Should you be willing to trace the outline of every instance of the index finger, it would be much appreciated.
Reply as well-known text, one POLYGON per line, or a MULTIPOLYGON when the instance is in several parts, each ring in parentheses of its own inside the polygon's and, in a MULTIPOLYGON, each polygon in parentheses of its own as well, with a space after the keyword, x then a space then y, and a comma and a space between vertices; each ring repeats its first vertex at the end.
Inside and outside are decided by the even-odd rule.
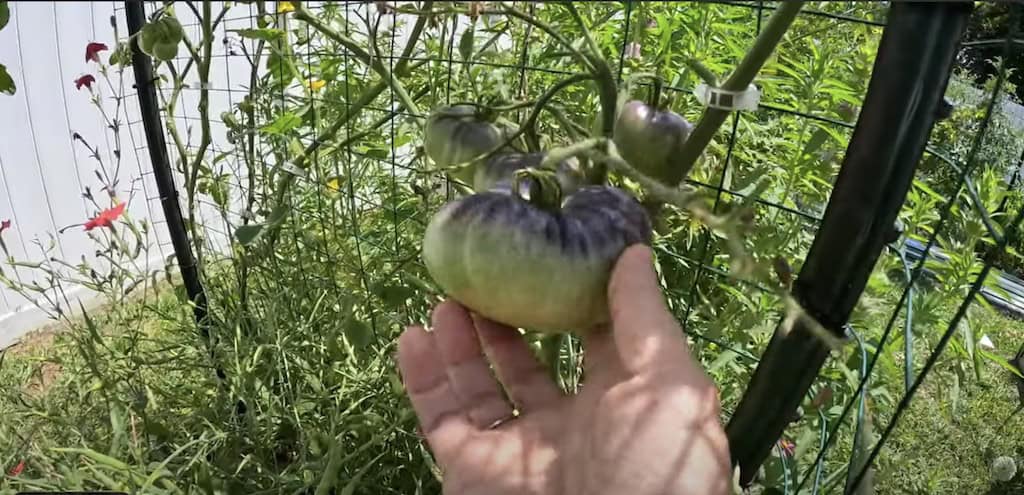
POLYGON ((624 250, 618 259, 611 275, 608 290, 609 306, 613 336, 623 362, 628 370, 635 372, 647 367, 675 364, 690 358, 682 328, 667 307, 654 269, 652 253, 648 245, 636 244, 624 250))

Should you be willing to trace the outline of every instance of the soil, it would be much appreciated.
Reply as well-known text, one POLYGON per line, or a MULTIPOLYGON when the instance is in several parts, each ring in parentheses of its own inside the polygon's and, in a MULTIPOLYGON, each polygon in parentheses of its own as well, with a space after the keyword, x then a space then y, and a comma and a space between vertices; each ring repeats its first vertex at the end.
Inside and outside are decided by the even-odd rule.
MULTIPOLYGON (((25 335, 15 344, 4 351, 13 356, 37 356, 42 357, 46 355, 46 350, 52 346, 57 334, 65 329, 63 323, 52 323, 25 335)), ((25 394, 34 397, 41 397, 57 379, 60 375, 62 368, 58 363, 43 360, 38 364, 23 389, 25 394)))

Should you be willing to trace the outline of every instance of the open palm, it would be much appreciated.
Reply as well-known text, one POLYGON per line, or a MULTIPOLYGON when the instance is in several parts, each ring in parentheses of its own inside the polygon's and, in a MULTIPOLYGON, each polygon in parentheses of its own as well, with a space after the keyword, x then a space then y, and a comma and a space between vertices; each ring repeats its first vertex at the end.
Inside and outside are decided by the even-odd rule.
POLYGON ((412 326, 399 338, 399 362, 403 379, 425 437, 444 474, 444 494, 452 495, 556 494, 560 495, 729 493, 730 463, 727 441, 719 419, 717 389, 691 357, 681 329, 664 305, 647 246, 628 248, 618 260, 607 291, 612 319, 611 327, 595 329, 585 336, 585 379, 578 394, 564 395, 515 330, 472 315, 455 302, 443 302, 433 312, 431 331, 412 326))

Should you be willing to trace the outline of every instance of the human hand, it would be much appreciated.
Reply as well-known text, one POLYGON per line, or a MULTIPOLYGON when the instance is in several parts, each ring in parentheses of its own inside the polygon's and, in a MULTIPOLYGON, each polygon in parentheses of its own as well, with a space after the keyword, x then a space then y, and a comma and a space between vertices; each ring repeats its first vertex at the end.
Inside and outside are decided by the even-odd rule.
POLYGON ((652 266, 650 249, 639 244, 624 251, 613 270, 608 291, 612 327, 596 329, 584 336, 584 381, 577 395, 564 395, 516 330, 472 315, 451 300, 437 305, 432 316, 432 332, 416 326, 408 328, 399 339, 398 358, 403 379, 426 440, 443 472, 443 490, 446 495, 584 495, 729 494, 731 473, 727 440, 719 419, 719 403, 715 386, 691 356, 679 324, 667 310, 652 266), (515 418, 502 386, 519 414, 515 418))

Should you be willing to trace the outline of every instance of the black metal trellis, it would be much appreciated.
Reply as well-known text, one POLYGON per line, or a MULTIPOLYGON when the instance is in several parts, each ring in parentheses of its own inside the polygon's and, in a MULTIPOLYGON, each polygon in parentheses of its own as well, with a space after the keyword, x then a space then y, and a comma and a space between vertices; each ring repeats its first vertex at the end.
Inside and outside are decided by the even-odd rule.
MULTIPOLYGON (((154 82, 155 78, 150 57, 139 48, 136 35, 146 23, 145 8, 142 0, 127 0, 125 4, 127 24, 131 38, 132 65, 148 151, 164 215, 179 269, 189 300, 193 305, 193 314, 197 325, 204 337, 209 339, 209 330, 206 325, 207 311, 207 300, 200 278, 198 265, 192 250, 187 230, 180 206, 164 137, 164 131, 154 82)), ((218 366, 217 373, 219 378, 224 378, 224 371, 218 366)))
MULTIPOLYGON (((892 6, 876 59, 865 102, 818 233, 793 288, 793 294, 807 312, 838 337, 845 337, 844 327, 885 244, 908 189, 934 121, 971 7, 968 3, 896 3, 892 6)), ((733 461, 741 467, 741 482, 749 483, 791 420, 830 352, 827 344, 811 334, 802 322, 791 328, 779 327, 765 352, 727 428, 733 461)))

